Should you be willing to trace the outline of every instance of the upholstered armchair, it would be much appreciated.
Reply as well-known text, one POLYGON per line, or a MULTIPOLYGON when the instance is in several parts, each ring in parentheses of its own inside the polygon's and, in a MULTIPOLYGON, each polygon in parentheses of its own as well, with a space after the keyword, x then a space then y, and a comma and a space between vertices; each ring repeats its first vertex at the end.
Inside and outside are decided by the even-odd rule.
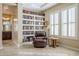
POLYGON ((47 43, 47 41, 46 32, 42 31, 36 31, 35 33, 35 37, 33 39, 33 43, 34 47, 38 48, 42 48, 46 47, 47 43))

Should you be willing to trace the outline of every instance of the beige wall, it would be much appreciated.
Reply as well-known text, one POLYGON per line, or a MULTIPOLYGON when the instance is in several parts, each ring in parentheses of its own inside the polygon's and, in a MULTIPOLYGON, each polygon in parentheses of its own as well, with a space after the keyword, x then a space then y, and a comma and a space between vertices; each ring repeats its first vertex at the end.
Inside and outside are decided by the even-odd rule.
MULTIPOLYGON (((48 17, 50 17, 50 13, 53 13, 54 11, 61 10, 64 8, 68 7, 69 6, 78 6, 79 7, 78 5, 79 5, 79 4, 72 4, 74 3, 70 4, 66 3, 68 4, 64 3, 65 4, 59 4, 49 9, 44 11, 45 13, 45 18, 48 22, 50 18, 48 17)), ((64 38, 59 37, 60 39, 61 44, 67 45, 72 47, 79 48, 79 39, 77 40, 75 40, 64 38)), ((51 27, 48 25, 47 29, 49 29, 51 27)), ((77 29, 79 33, 79 26, 77 26, 78 28, 77 29)), ((77 36, 78 37, 79 37, 78 33, 77 36)), ((79 15, 79 10, 78 13, 79 15)), ((77 20, 79 19, 78 17, 77 20)), ((78 15, 77 14, 77 16, 78 16, 78 15)), ((78 25, 78 24, 77 23, 77 25, 78 25)), ((58 36, 57 35, 57 37, 58 37, 58 36)))
POLYGON ((0 4, 0 50, 2 47, 2 4, 0 4))

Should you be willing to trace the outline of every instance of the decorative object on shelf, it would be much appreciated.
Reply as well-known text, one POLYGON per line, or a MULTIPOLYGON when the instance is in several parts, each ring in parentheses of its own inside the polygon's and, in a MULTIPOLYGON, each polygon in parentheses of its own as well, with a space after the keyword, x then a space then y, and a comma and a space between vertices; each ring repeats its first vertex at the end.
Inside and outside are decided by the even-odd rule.
POLYGON ((48 25, 48 21, 45 21, 44 24, 45 27, 49 26, 48 25))

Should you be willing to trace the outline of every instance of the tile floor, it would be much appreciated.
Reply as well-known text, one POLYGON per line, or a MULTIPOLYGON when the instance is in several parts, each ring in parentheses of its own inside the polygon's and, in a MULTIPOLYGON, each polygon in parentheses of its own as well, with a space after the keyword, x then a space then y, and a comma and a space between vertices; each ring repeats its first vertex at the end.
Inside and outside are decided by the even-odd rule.
POLYGON ((28 45, 24 44, 22 47, 18 48, 14 45, 13 44, 11 41, 4 41, 3 44, 4 44, 3 47, 4 45, 3 49, 0 50, 0 56, 79 56, 79 52, 71 50, 61 47, 54 48, 50 47, 42 48, 34 48, 32 44, 26 44, 28 45))

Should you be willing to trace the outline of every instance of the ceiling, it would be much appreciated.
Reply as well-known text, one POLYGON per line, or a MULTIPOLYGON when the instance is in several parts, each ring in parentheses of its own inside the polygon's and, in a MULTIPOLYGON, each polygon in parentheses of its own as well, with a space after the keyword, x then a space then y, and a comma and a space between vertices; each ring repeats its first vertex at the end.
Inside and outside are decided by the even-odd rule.
MULTIPOLYGON (((27 10, 32 11, 38 12, 43 11, 49 8, 58 4, 59 3, 22 3, 23 9, 27 10)), ((10 13, 10 9, 11 10, 15 11, 16 8, 13 7, 15 7, 19 4, 16 3, 5 3, 4 5, 4 9, 2 10, 6 10, 8 8, 6 6, 10 6, 8 7, 10 13)), ((7 11, 6 13, 8 13, 7 11)), ((14 12, 13 11, 13 13, 14 13, 14 12)))
MULTIPOLYGON (((51 7, 56 5, 58 3, 24 3, 22 4, 23 8, 24 9, 26 10, 38 12, 43 11, 51 7)), ((17 5, 19 4, 15 3, 4 3, 3 6, 3 14, 6 14, 17 15, 17 5)))
POLYGON ((26 3, 22 4, 24 9, 32 11, 37 11, 38 12, 43 11, 51 7, 56 5, 58 3, 26 3))
POLYGON ((17 6, 17 3, 2 3, 5 5, 13 6, 17 6))
POLYGON ((11 15, 17 17, 17 6, 14 4, 8 3, 4 3, 2 6, 2 13, 7 15, 11 15))

